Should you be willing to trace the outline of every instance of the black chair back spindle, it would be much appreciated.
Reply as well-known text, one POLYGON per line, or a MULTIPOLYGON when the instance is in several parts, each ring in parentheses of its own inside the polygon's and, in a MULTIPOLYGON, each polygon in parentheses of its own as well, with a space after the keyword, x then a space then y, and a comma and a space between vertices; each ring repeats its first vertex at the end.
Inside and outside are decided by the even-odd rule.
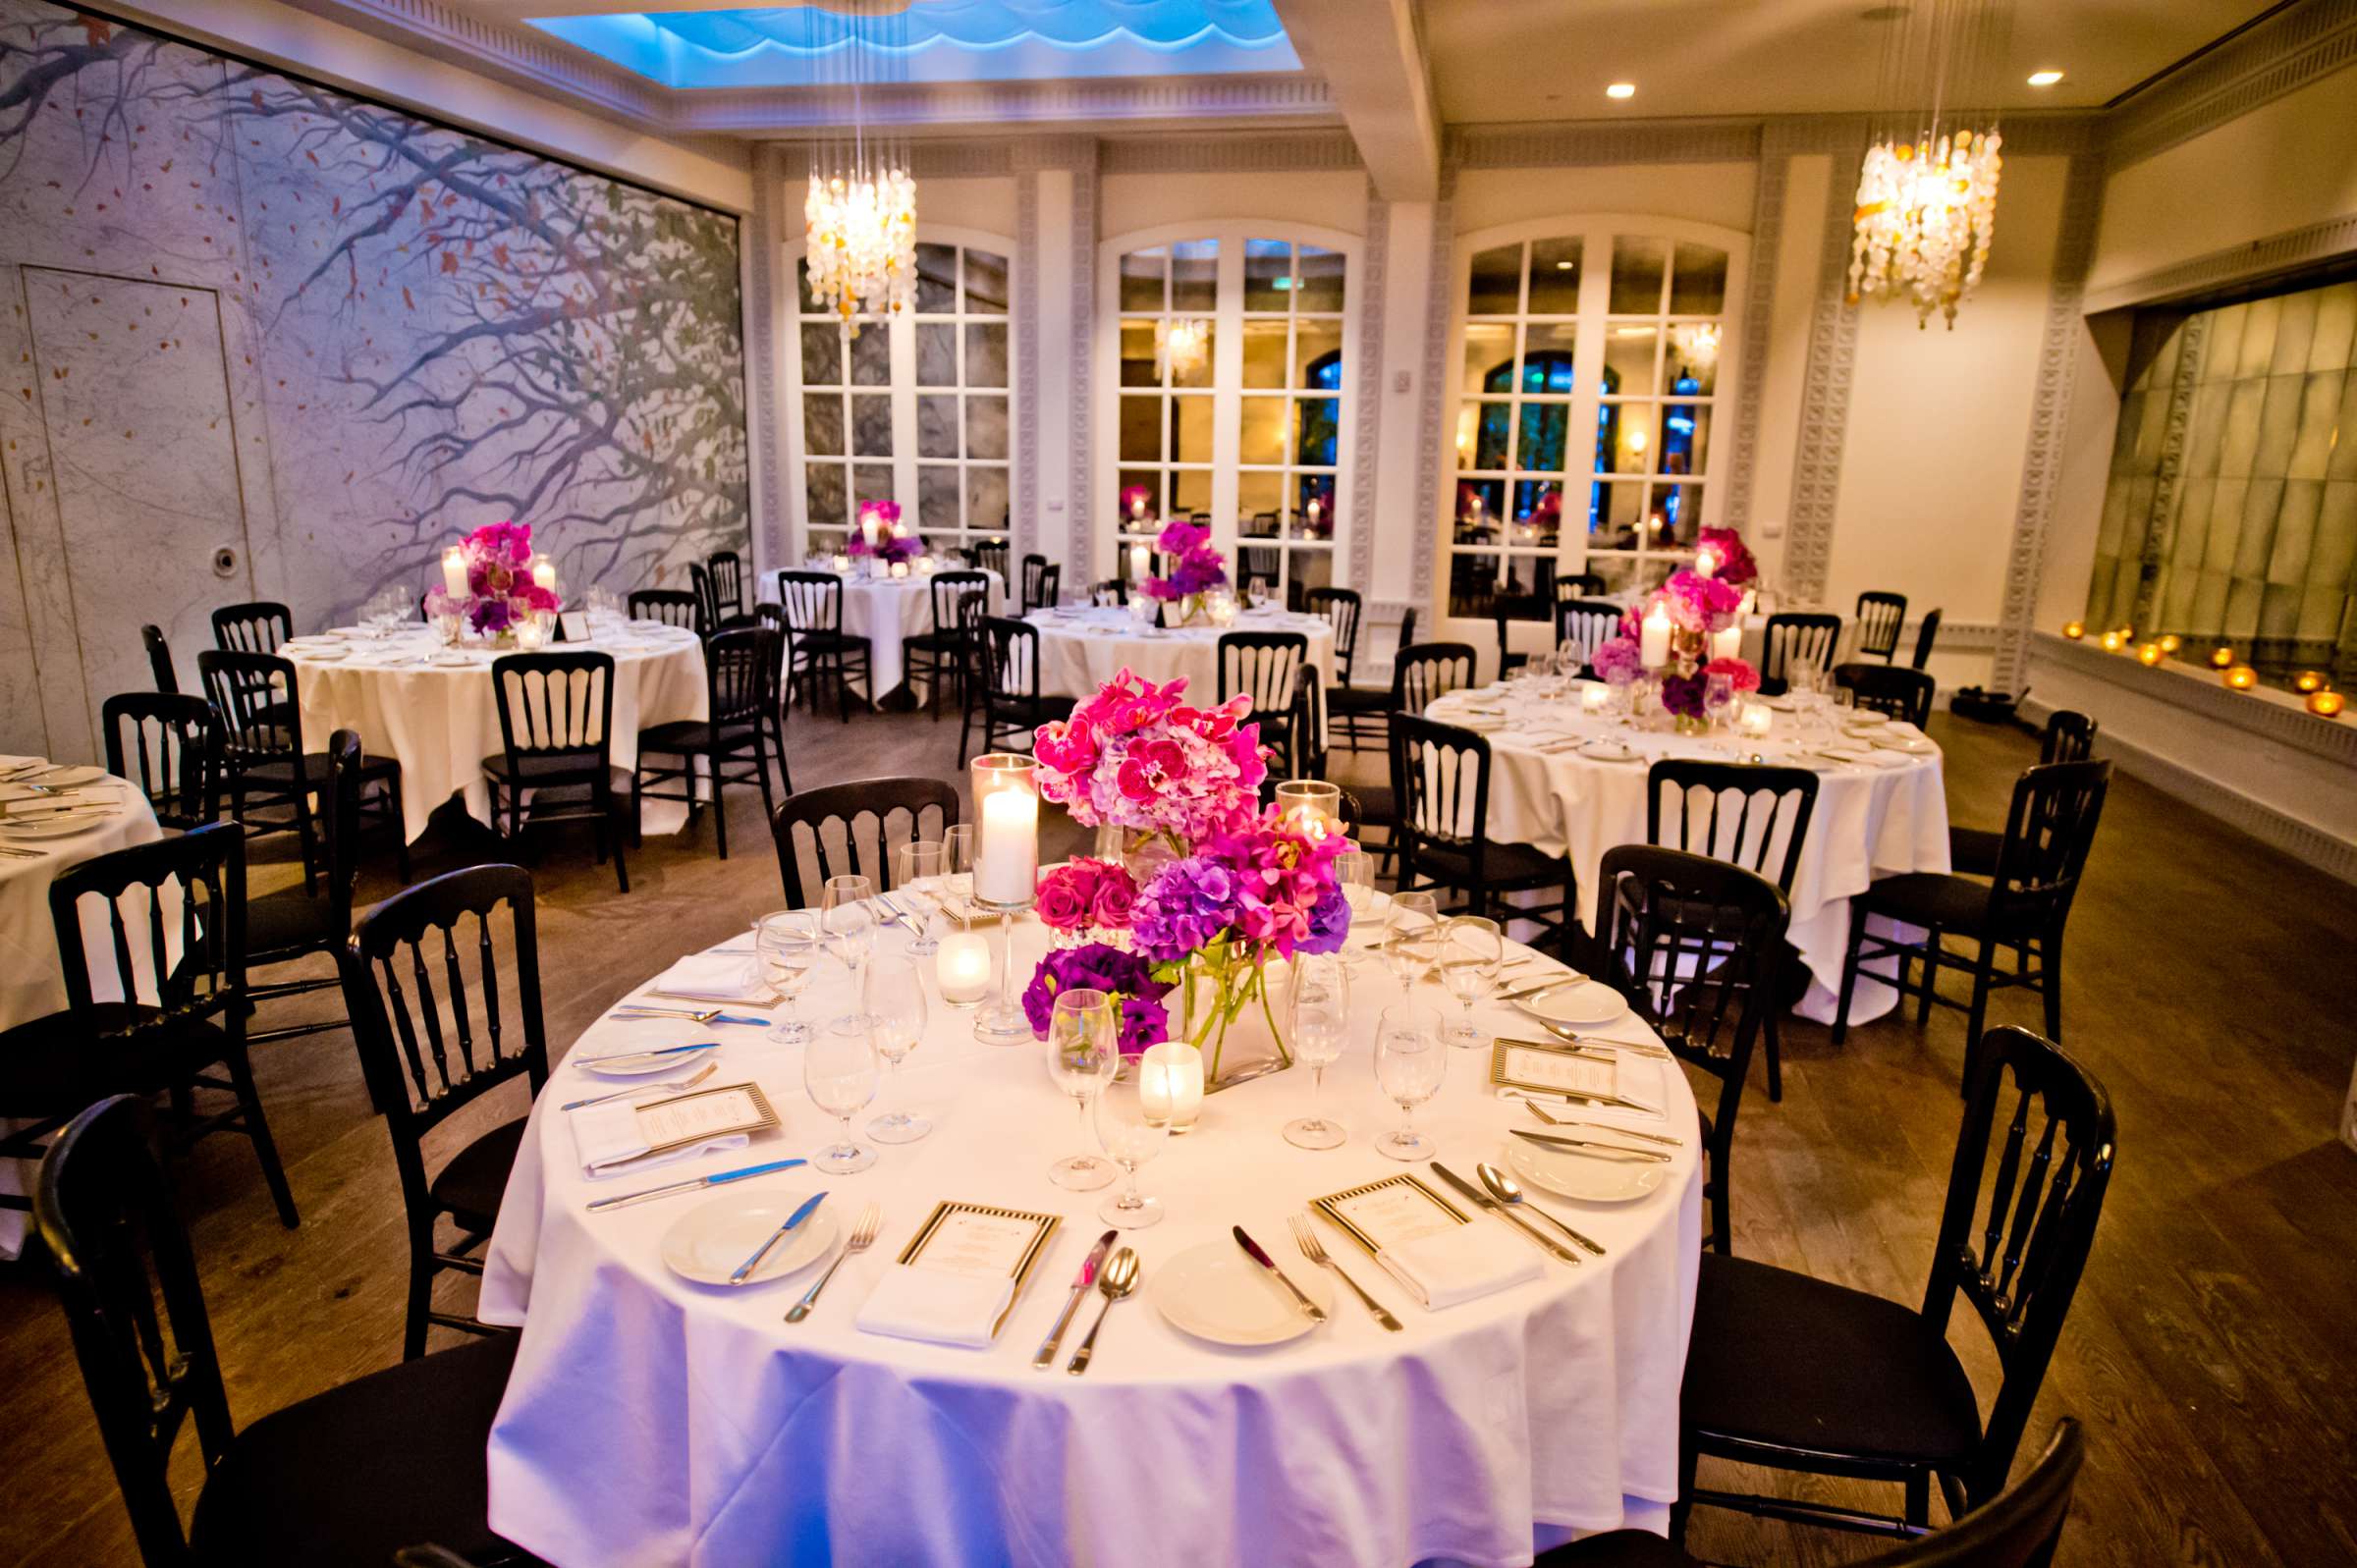
POLYGON ((1920 622, 1911 664, 1914 670, 1925 671, 1935 647, 1943 617, 1943 609, 1936 608, 1924 616, 1920 622))
POLYGON ((159 626, 149 623, 141 626, 142 640, 150 666, 154 691, 175 695, 180 692, 179 679, 168 640, 159 626))
POLYGON ((259 601, 227 606, 214 610, 211 619, 217 648, 222 651, 268 654, 275 652, 293 636, 291 611, 283 603, 259 601))
POLYGON ((1922 728, 1930 720, 1936 696, 1936 681, 1928 672, 1912 668, 1845 661, 1832 671, 1835 687, 1851 691, 1854 706, 1922 728))
POLYGON ((1010 542, 1004 538, 980 541, 968 547, 968 559, 976 569, 995 573, 1003 584, 1010 578, 1010 542))
POLYGON ((1476 651, 1469 644, 1451 642, 1417 644, 1403 643, 1395 658, 1392 707, 1396 711, 1420 716, 1435 698, 1474 684, 1476 651))
POLYGON ((1297 632, 1225 632, 1220 634, 1216 647, 1218 662, 1218 700, 1223 702, 1239 693, 1251 697, 1251 720, 1263 726, 1263 740, 1275 743, 1267 731, 1272 725, 1282 730, 1293 706, 1295 690, 1301 682, 1308 658, 1307 635, 1297 632))
POLYGON ((1592 668, 1595 653, 1599 647, 1618 634, 1623 614, 1622 607, 1609 601, 1586 599, 1558 600, 1555 612, 1555 634, 1558 648, 1569 647, 1576 650, 1583 666, 1592 668))
POLYGON ((218 813, 221 740, 213 707, 201 697, 160 691, 148 693, 124 693, 108 698, 102 707, 107 772, 137 784, 162 826, 185 831, 211 821, 218 813))
POLYGON ((704 634, 708 628, 703 598, 697 591, 671 589, 643 589, 630 592, 627 598, 628 617, 633 621, 645 620, 704 634))
POLYGON ((243 1042, 246 951, 244 839, 234 824, 211 824, 183 835, 97 855, 59 872, 48 893, 70 1011, 109 1036, 206 1023, 243 1042), (105 902, 105 950, 92 953, 85 943, 82 900, 95 897, 105 902), (100 990, 128 1001, 101 1005, 94 999, 100 990))
POLYGON ((1789 689, 1796 664, 1804 662, 1826 671, 1831 669, 1842 629, 1841 618, 1832 614, 1788 612, 1770 615, 1764 629, 1759 692, 1764 696, 1781 695, 1789 689))
POLYGON ((1667 758, 1652 763, 1648 776, 1647 841, 1652 844, 1710 856, 1760 874, 1788 894, 1818 796, 1819 777, 1809 769, 1667 758))
POLYGON ((2071 710, 2054 710, 2048 717, 2041 735, 2041 764, 2085 761, 2091 759, 2099 726, 2089 715, 2071 710))
POLYGON ((1860 658, 1880 658, 1887 662, 1893 661, 1900 639, 1907 606, 1907 598, 1901 594, 1870 590, 1860 594, 1856 602, 1856 618, 1859 623, 1857 653, 1860 658))
POLYGON ((1045 555, 1031 554, 1024 557, 1021 564, 1021 613, 1027 615, 1033 611, 1060 603, 1062 565, 1051 565, 1045 555))
POLYGON ((1347 687, 1353 681, 1358 631, 1363 610, 1362 595, 1347 587, 1320 586, 1306 589, 1301 596, 1302 607, 1306 613, 1325 619, 1333 629, 1335 684, 1347 687))
POLYGON ((706 567, 718 614, 714 622, 727 616, 745 613, 744 595, 745 575, 741 555, 735 551, 721 551, 707 558, 706 567))
POLYGON ((771 817, 773 838, 789 908, 815 907, 813 892, 835 875, 866 875, 879 892, 893 889, 893 849, 909 841, 938 841, 961 819, 959 790, 941 780, 910 777, 855 781, 804 791, 782 800, 771 817), (802 873, 804 828, 817 874, 806 883, 802 873))

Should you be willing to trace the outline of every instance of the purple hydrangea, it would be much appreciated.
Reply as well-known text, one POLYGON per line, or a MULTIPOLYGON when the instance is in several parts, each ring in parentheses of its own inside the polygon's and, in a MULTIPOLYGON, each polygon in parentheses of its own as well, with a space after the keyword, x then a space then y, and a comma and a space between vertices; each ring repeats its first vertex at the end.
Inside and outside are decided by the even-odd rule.
POLYGON ((1350 913, 1347 900, 1339 884, 1328 886, 1309 912, 1309 935, 1295 944, 1294 953, 1328 953, 1339 951, 1343 945, 1350 925, 1350 913))
POLYGON ((1704 712, 1705 676, 1698 672, 1692 676, 1665 675, 1661 683, 1661 699, 1664 709, 1673 715, 1698 718, 1704 712))
POLYGON ((1051 952, 1038 966, 1020 1000, 1035 1037, 1046 1039, 1053 1016, 1055 997, 1066 991, 1080 989, 1103 991, 1117 998, 1121 1053, 1133 1055, 1168 1038, 1168 1015, 1161 999, 1173 988, 1169 982, 1155 980, 1147 958, 1101 943, 1051 952))
POLYGON ((1591 664, 1597 676, 1608 683, 1617 686, 1626 684, 1636 678, 1641 667, 1641 651, 1636 639, 1623 635, 1603 641, 1591 654, 1591 664))
POLYGON ((1148 883, 1133 905, 1132 938, 1138 951, 1158 963, 1183 960, 1218 939, 1236 918, 1234 875, 1229 867, 1211 856, 1196 855, 1170 862, 1148 883))

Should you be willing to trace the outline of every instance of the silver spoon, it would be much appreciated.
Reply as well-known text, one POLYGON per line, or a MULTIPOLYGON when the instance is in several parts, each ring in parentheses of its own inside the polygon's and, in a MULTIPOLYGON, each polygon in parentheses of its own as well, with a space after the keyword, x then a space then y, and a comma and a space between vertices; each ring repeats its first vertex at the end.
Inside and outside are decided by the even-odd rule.
POLYGON ((1138 1256, 1132 1248, 1124 1246, 1114 1254, 1099 1280, 1099 1289, 1106 1300, 1099 1317, 1069 1362, 1067 1373, 1077 1376, 1085 1372, 1093 1354, 1093 1346, 1113 1304, 1126 1297, 1136 1288, 1140 1271, 1138 1256))
POLYGON ((1477 1164, 1476 1173, 1486 1190, 1501 1204, 1523 1210, 1547 1220, 1571 1240, 1593 1254, 1603 1257, 1606 1248, 1568 1226, 1539 1206, 1528 1202, 1522 1190, 1512 1177, 1495 1165, 1485 1162, 1477 1164))

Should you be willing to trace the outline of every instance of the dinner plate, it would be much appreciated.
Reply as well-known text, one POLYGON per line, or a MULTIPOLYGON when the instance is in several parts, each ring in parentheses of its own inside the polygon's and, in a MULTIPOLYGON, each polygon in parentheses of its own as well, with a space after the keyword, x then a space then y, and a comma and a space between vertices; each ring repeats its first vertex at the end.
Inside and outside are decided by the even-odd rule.
MULTIPOLYGON (((1182 1252, 1148 1274, 1149 1296, 1165 1320, 1190 1336, 1233 1347, 1262 1347, 1291 1341, 1318 1326, 1294 1302, 1283 1286, 1243 1253, 1232 1239, 1210 1242, 1182 1252)), ((1325 1311, 1334 1311, 1334 1289, 1327 1271, 1297 1257, 1273 1254, 1288 1278, 1325 1311)))
MULTIPOLYGON (((728 1286, 731 1275, 812 1193, 807 1190, 732 1193, 711 1200, 682 1215, 663 1235, 660 1250, 665 1264, 683 1277, 697 1283, 728 1286)), ((795 1229, 780 1239, 744 1284, 759 1284, 793 1273, 826 1255, 838 1237, 838 1225, 824 1204, 795 1229)))
POLYGON ((1494 733, 1507 728, 1508 720, 1504 714, 1475 711, 1462 711, 1446 721, 1458 727, 1482 734, 1494 733))
POLYGON ((1865 764, 1888 770, 1902 768, 1910 765, 1909 757, 1897 751, 1879 746, 1867 754, 1863 760, 1865 764))
POLYGON ((297 648, 290 646, 282 648, 282 652, 314 663, 345 661, 353 651, 348 645, 337 643, 319 645, 297 648))
POLYGON ((105 770, 97 766, 82 765, 66 768, 58 772, 33 775, 29 781, 48 787, 66 787, 93 784, 108 779, 105 770))
POLYGON ((1615 988, 1592 980, 1581 980, 1535 996, 1516 1000, 1509 1004, 1533 1017, 1567 1027, 1599 1026, 1617 1020, 1628 1011, 1626 1000, 1615 988))
POLYGON ((616 1052, 598 1054, 613 1055, 616 1059, 609 1061, 596 1061, 569 1056, 568 1061, 576 1060, 583 1070, 599 1076, 619 1078, 648 1077, 684 1066, 715 1059, 712 1050, 653 1056, 653 1053, 668 1048, 648 1047, 645 1051, 631 1054, 616 1052))
POLYGON ((1577 748, 1579 755, 1590 760, 1609 762, 1631 762, 1640 760, 1637 753, 1623 743, 1612 740, 1593 740, 1584 743, 1577 748))
POLYGON ((1885 729, 1890 723, 1888 716, 1868 710, 1854 712, 1842 721, 1842 729, 1853 733, 1860 733, 1885 729))
POLYGON ((109 807, 88 816, 59 817, 26 821, 0 820, 0 831, 15 838, 35 839, 49 839, 66 838, 91 831, 115 821, 120 815, 119 808, 109 807))
MULTIPOLYGON (((1591 1203, 1619 1203, 1641 1198, 1662 1186, 1672 1166, 1654 1161, 1547 1149, 1518 1138, 1506 1139, 1506 1163, 1520 1177, 1538 1187, 1558 1195, 1591 1203)), ((1582 1128, 1579 1135, 1607 1141, 1611 1135, 1598 1129, 1582 1128)))
POLYGON ((1924 737, 1894 734, 1876 738, 1874 744, 1880 748, 1915 755, 1927 755, 1937 750, 1936 744, 1924 737))
POLYGON ((471 654, 457 650, 442 650, 431 655, 429 661, 434 666, 444 668, 463 668, 471 666, 476 662, 471 654))

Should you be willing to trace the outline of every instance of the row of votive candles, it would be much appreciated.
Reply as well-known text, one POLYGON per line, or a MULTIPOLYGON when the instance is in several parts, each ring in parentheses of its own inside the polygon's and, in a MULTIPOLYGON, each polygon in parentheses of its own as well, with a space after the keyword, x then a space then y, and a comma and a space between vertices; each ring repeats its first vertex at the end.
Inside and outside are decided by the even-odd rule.
MULTIPOLYGON (((2176 657, 2182 649, 2182 638, 2172 633, 2138 643, 2133 626, 2104 629, 2095 639, 2105 652, 2130 652, 2143 666, 2156 667, 2165 659, 2176 657)), ((2293 690, 2303 697, 2308 712, 2324 718, 2336 718, 2345 710, 2344 694, 2332 689, 2324 674, 2316 671, 2302 671, 2292 678, 2293 690)), ((2207 656, 2212 667, 2220 672, 2222 683, 2232 690, 2254 691, 2260 682, 2255 668, 2237 660, 2231 646, 2220 645, 2207 656)), ((2060 632, 2067 640, 2080 641, 2089 635, 2083 622, 2066 622, 2060 632)))

